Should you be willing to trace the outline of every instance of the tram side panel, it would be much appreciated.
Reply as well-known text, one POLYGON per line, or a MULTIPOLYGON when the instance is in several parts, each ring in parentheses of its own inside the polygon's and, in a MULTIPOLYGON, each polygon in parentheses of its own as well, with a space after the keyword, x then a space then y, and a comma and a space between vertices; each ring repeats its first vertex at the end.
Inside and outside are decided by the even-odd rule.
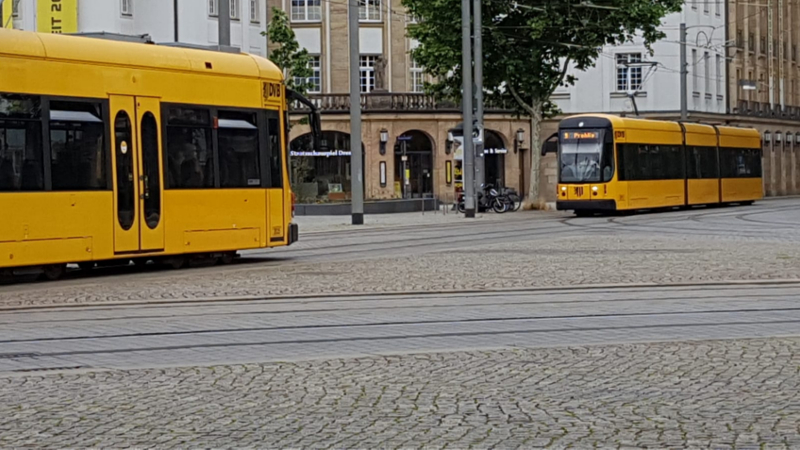
POLYGON ((104 191, 96 192, 72 192, 0 193, 0 209, 7 212, 0 223, 0 267, 14 267, 91 261, 113 255, 113 237, 110 230, 113 219, 113 193, 104 191))

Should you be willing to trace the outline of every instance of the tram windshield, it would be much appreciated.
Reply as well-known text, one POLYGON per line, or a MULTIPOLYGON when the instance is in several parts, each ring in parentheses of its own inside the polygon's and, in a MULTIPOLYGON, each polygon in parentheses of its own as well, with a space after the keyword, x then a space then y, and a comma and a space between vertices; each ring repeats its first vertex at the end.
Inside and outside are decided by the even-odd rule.
POLYGON ((560 133, 559 159, 560 165, 560 182, 565 183, 601 182, 602 178, 601 163, 605 130, 585 130, 573 131, 567 130, 560 133))

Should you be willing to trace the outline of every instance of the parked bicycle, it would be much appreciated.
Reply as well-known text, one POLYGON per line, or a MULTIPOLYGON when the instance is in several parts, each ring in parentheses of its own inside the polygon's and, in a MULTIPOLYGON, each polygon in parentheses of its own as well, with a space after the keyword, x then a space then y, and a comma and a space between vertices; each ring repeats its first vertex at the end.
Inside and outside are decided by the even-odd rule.
MULTIPOLYGON (((490 209, 496 213, 501 214, 514 209, 513 203, 510 203, 510 199, 505 193, 502 194, 490 184, 484 185, 482 191, 478 191, 477 206, 478 212, 484 212, 490 209)), ((465 205, 465 196, 463 192, 459 194, 457 202, 457 211, 463 214, 466 210, 465 205)))

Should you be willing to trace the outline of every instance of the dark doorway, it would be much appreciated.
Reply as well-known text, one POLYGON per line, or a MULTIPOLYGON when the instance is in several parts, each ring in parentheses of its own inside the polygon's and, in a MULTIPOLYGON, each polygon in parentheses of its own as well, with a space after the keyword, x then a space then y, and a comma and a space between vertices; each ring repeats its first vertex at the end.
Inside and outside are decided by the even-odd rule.
POLYGON ((497 132, 490 130, 485 130, 484 135, 485 148, 484 152, 485 162, 486 184, 492 184, 497 187, 505 186, 505 156, 508 152, 502 138, 497 132))
POLYGON ((433 143, 425 132, 413 130, 403 133, 396 142, 395 149, 395 181, 400 183, 400 194, 405 198, 426 198, 433 197, 433 143), (404 172, 408 175, 407 184, 404 172))

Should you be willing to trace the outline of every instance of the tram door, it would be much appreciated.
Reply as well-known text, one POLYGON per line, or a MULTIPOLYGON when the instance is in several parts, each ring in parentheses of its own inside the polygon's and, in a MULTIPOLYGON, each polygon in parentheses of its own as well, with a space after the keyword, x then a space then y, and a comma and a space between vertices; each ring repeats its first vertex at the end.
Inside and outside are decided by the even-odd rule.
POLYGON ((155 98, 113 95, 110 99, 114 177, 115 213, 114 241, 116 253, 125 253, 145 251, 156 251, 164 249, 163 192, 163 173, 161 151, 160 102, 155 98))

